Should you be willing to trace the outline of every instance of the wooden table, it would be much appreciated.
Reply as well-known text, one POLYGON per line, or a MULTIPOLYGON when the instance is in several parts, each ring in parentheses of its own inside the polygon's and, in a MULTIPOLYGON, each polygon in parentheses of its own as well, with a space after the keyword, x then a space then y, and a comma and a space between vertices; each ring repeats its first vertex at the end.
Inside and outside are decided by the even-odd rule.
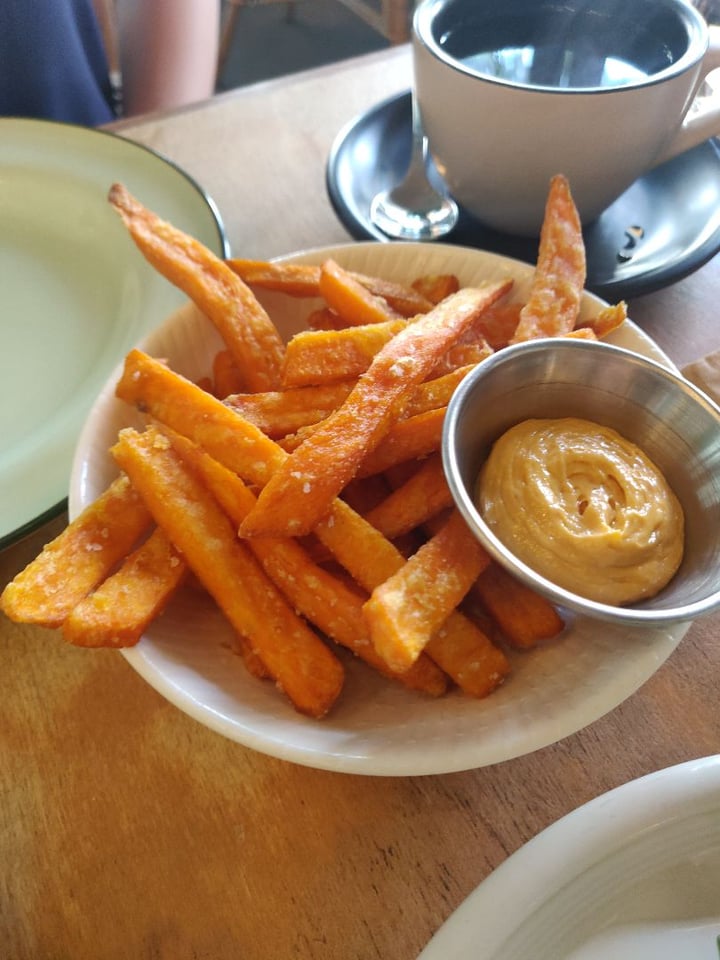
MULTIPOLYGON (((239 960, 320 960, 411 960, 461 901, 500 863, 543 828, 589 799, 640 775, 683 761, 720 752, 717 680, 720 675, 720 615, 695 624, 670 660, 625 704, 578 734, 529 756, 477 771, 419 778, 370 778, 321 772, 262 756, 213 734, 162 699, 114 651, 85 652, 65 647, 56 634, 0 620, 2 695, 0 787, 0 955, 11 960, 50 958, 81 960, 239 960)), ((405 47, 228 94, 174 115, 144 118, 120 125, 121 133, 158 149, 194 175, 217 201, 236 255, 261 257, 348 239, 325 197, 324 164, 337 129, 361 110, 410 85, 410 57, 405 47)), ((717 259, 673 287, 630 303, 632 315, 680 365, 720 347, 717 313, 720 267, 717 259)), ((37 535, 0 554, 0 588, 63 525, 61 517, 37 535)))

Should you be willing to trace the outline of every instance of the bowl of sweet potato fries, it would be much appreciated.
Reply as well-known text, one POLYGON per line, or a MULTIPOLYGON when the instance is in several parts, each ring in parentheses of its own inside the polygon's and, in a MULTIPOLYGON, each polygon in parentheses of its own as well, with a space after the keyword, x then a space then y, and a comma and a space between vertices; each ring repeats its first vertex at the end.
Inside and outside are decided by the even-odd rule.
POLYGON ((572 228, 572 202, 561 177, 551 187, 546 215, 554 253, 530 264, 451 245, 358 243, 301 252, 271 261, 221 260, 114 184, 108 197, 144 257, 190 300, 127 355, 96 401, 78 442, 70 483, 70 525, 3 592, 1 604, 8 617, 55 628, 66 642, 85 647, 116 647, 144 679, 182 710, 217 732, 259 752, 318 768, 371 775, 423 775, 468 769, 507 760, 555 742, 595 720, 633 693, 677 647, 687 626, 643 630, 643 642, 630 643, 623 625, 603 625, 556 607, 485 556, 452 501, 439 452, 446 406, 462 377, 510 342, 538 271, 554 276, 548 262, 574 265, 575 311, 556 335, 602 338, 668 364, 658 347, 627 318, 624 304, 608 305, 584 291, 582 238, 572 228))

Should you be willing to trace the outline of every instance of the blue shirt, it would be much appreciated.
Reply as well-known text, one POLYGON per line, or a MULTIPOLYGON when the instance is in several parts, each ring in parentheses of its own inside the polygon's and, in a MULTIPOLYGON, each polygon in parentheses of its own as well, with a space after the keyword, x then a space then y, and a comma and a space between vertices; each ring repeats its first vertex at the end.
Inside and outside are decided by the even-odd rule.
POLYGON ((52 119, 92 126, 113 120, 112 96, 107 59, 91 0, 0 0, 0 115, 52 119))

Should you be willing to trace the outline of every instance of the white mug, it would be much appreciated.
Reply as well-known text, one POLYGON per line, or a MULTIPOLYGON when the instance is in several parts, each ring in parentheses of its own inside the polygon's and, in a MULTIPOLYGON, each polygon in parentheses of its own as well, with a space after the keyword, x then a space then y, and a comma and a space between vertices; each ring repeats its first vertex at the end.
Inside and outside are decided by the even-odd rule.
POLYGON ((720 133, 720 92, 699 93, 706 75, 720 64, 720 40, 688 0, 496 0, 421 0, 413 18, 413 49, 416 95, 431 154, 454 199, 483 223, 505 232, 535 237, 539 231, 551 176, 565 173, 583 223, 592 222, 640 176, 659 164, 720 133))

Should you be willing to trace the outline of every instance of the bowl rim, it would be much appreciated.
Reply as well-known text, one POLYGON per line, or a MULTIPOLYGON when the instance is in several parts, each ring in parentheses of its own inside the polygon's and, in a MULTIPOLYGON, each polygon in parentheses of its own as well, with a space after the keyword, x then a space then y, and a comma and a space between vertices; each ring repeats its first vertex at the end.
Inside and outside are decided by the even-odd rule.
POLYGON ((667 367, 655 360, 620 346, 600 341, 571 338, 543 337, 509 346, 489 357, 468 374, 458 386, 449 401, 443 428, 441 449, 444 471, 454 502, 474 535, 494 560, 526 584, 542 593, 553 602, 563 607, 599 620, 633 626, 643 626, 689 622, 720 608, 720 587, 706 597, 688 604, 659 609, 633 605, 618 606, 589 599, 560 586, 519 559, 487 525, 461 477, 456 442, 458 427, 468 397, 476 388, 476 384, 499 366, 506 366, 526 354, 552 349, 573 352, 610 352, 646 369, 691 397, 716 418, 720 430, 720 406, 675 368, 667 367))
POLYGON ((676 16, 679 25, 684 28, 687 42, 683 53, 670 64, 646 76, 641 76, 625 82, 618 86, 605 87, 596 85, 563 87, 544 84, 535 84, 496 76, 469 65, 461 59, 447 52, 437 36, 436 21, 441 18, 447 5, 447 0, 423 0, 415 9, 412 21, 412 38, 417 49, 426 51, 432 59, 462 77, 501 88, 513 89, 526 96, 579 97, 605 97, 655 86, 686 73, 699 63, 707 51, 710 42, 706 23, 699 11, 689 3, 679 3, 674 0, 657 0, 666 11, 676 16))

